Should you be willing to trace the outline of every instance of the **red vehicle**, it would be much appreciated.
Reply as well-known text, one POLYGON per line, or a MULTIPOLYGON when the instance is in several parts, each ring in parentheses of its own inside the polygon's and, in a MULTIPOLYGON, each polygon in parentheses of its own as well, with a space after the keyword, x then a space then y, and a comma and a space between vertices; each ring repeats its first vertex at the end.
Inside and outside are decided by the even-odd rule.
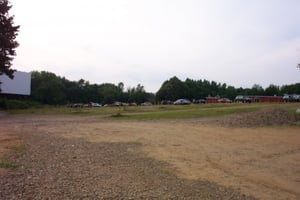
POLYGON ((219 104, 220 103, 232 103, 232 101, 230 99, 226 98, 221 98, 217 100, 219 104))

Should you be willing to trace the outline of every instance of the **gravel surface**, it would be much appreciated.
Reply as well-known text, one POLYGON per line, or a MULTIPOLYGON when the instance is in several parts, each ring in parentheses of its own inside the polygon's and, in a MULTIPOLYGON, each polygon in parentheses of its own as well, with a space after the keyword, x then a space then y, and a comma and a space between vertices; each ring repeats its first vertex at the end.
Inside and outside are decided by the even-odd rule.
POLYGON ((211 123, 218 124, 218 125, 231 127, 254 127, 270 126, 291 125, 300 124, 300 119, 299 115, 292 114, 285 110, 281 109, 264 109, 258 111, 247 113, 236 114, 219 117, 209 120, 205 120, 211 123))
POLYGON ((34 132, 36 133, 23 133, 21 137, 25 143, 25 150, 21 151, 16 154, 11 155, 11 159, 20 165, 18 169, 1 177, 0 182, 0 199, 225 199, 255 199, 252 197, 246 196, 230 188, 226 188, 217 184, 203 180, 194 181, 177 178, 173 173, 175 169, 167 164, 147 157, 140 150, 140 145, 137 143, 91 143, 81 139, 66 139, 54 134, 34 132))
MULTIPOLYGON (((181 179, 175 176, 175 169, 166 163, 152 159, 143 154, 139 143, 92 143, 82 139, 69 139, 63 138, 57 133, 53 133, 34 131, 26 132, 26 130, 18 135, 25 142, 25 147, 22 151, 16 152, 9 156, 12 162, 17 163, 19 167, 11 172, 0 176, 0 199, 121 199, 222 199, 226 200, 233 199, 255 199, 252 197, 246 196, 235 190, 204 180, 193 180, 181 179)), ((210 123, 223 126, 234 127, 254 127, 278 125, 287 125, 296 124, 300 121, 299 116, 294 115, 284 110, 276 109, 266 109, 254 112, 220 117, 208 119, 199 119, 199 122, 210 123)), ((25 127, 27 123, 36 123, 23 119, 13 122, 6 116, 12 127, 16 123, 24 124, 25 127)), ((33 125, 38 127, 49 123, 48 119, 44 119, 33 125)))

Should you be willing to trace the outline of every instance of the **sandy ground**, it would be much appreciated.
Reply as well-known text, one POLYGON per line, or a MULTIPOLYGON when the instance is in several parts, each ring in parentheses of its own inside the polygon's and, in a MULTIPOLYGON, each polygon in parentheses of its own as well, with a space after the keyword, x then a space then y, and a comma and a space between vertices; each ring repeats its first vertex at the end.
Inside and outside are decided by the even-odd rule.
POLYGON ((113 143, 132 142, 141 144, 143 153, 152 158, 168 163, 176 169, 170 172, 181 178, 196 180, 208 180, 239 191, 244 194, 253 196, 260 199, 300 199, 300 128, 290 126, 250 128, 224 127, 200 121, 180 120, 148 121, 108 121, 91 117, 87 118, 69 117, 57 117, 43 116, 37 117, 20 116, 11 118, 10 123, 2 124, 0 128, 0 153, 4 153, 7 145, 8 137, 14 138, 13 132, 22 130, 59 135, 65 138, 79 138, 95 143, 106 142, 113 143))
POLYGON ((175 121, 177 122, 111 122, 91 123, 87 125, 75 126, 64 126, 60 128, 65 137, 82 137, 94 142, 137 142, 143 144, 143 149, 150 157, 170 163, 178 169, 176 172, 178 176, 191 179, 205 179, 219 183, 226 186, 231 186, 242 191, 242 193, 248 194, 263 199, 300 199, 300 136, 299 128, 281 127, 249 129, 245 128, 225 128, 207 125, 175 121))

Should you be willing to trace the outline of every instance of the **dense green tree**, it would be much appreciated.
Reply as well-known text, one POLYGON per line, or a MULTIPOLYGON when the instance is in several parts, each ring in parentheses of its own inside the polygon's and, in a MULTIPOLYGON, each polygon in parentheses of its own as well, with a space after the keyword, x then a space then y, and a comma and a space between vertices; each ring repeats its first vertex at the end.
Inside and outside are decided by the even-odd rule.
POLYGON ((228 86, 226 90, 226 94, 225 97, 230 99, 233 100, 234 100, 237 95, 238 95, 236 90, 235 87, 231 86, 228 86))
POLYGON ((12 62, 13 58, 16 54, 16 53, 15 49, 18 47, 19 43, 15 40, 19 30, 19 26, 14 26, 14 16, 9 16, 9 11, 12 6, 10 4, 8 0, 0 0, 0 75, 5 74, 11 78, 13 78, 13 74, 15 70, 11 69, 12 62))
POLYGON ((186 87, 184 83, 175 76, 170 79, 166 81, 165 81, 157 93, 157 99, 158 101, 165 100, 171 100, 173 101, 180 98, 186 98, 186 87))
POLYGON ((82 102, 82 97, 83 95, 82 88, 80 88, 77 81, 70 81, 64 78, 63 77, 62 81, 64 85, 65 90, 65 94, 67 97, 68 104, 69 103, 75 103, 82 102))
POLYGON ((236 95, 237 93, 235 88, 231 86, 227 88, 227 84, 223 83, 223 84, 212 81, 210 82, 206 80, 193 80, 188 78, 184 81, 186 82, 182 82, 176 77, 174 77, 169 80, 164 82, 160 89, 159 90, 156 97, 158 101, 163 100, 175 100, 179 98, 186 98, 191 100, 196 99, 201 99, 205 98, 209 96, 220 96, 229 98, 233 99, 236 95))
POLYGON ((186 97, 184 97, 192 100, 193 99, 200 99, 201 97, 201 91, 200 84, 197 83, 199 82, 188 78, 185 81, 186 93, 186 97))
POLYGON ((273 84, 269 85, 265 90, 265 95, 272 96, 278 96, 280 94, 280 90, 279 86, 277 86, 273 84))
POLYGON ((300 94, 300 83, 295 83, 297 84, 286 85, 282 86, 281 89, 281 95, 286 94, 300 94))
POLYGON ((265 92, 262 86, 258 85, 259 84, 254 84, 251 89, 251 91, 250 91, 252 95, 264 95, 264 91, 265 92))
POLYGON ((139 83, 136 87, 130 88, 127 89, 128 97, 128 102, 132 103, 133 102, 140 104, 144 102, 149 100, 148 98, 148 94, 146 92, 144 88, 145 87, 140 84, 139 83))
POLYGON ((106 104, 110 104, 116 101, 120 101, 122 91, 121 90, 119 87, 113 84, 109 83, 105 83, 100 85, 100 91, 102 95, 103 98, 101 103, 106 104))
POLYGON ((64 80, 59 77, 58 77, 53 73, 42 71, 44 72, 32 72, 31 76, 32 76, 31 86, 32 98, 35 100, 45 104, 53 104, 53 105, 66 103, 67 100, 64 86, 63 81, 64 80))
POLYGON ((124 83, 123 82, 119 82, 118 84, 118 88, 123 92, 124 88, 124 83))

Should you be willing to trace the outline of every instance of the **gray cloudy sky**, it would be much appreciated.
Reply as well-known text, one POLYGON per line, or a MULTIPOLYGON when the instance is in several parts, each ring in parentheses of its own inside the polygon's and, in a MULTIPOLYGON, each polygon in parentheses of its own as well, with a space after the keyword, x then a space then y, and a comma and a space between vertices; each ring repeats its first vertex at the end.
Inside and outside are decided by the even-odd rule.
POLYGON ((21 25, 18 41, 21 45, 17 50, 17 56, 14 61, 14 68, 21 71, 44 70, 53 72, 70 80, 78 80, 82 78, 93 83, 99 83, 108 82, 112 83, 125 82, 125 87, 135 86, 139 83, 145 86, 147 91, 156 92, 164 81, 175 75, 183 81, 187 78, 212 80, 239 87, 252 87, 255 83, 266 87, 270 84, 280 85, 300 82, 300 71, 296 67, 300 60, 300 0, 294 0, 83 0, 10 0, 13 6, 10 14, 15 15, 15 24, 21 25))

